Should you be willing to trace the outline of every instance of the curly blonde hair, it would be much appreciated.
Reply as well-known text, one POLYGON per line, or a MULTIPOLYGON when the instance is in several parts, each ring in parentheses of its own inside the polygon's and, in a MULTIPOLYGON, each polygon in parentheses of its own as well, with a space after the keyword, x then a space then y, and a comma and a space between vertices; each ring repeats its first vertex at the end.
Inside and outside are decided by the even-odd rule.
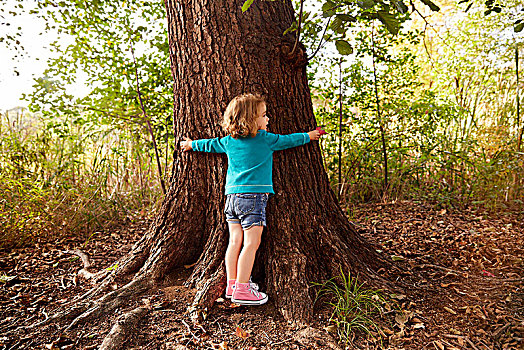
POLYGON ((232 99, 225 110, 222 123, 222 127, 225 132, 235 138, 251 136, 251 137, 255 137, 258 131, 257 117, 258 107, 265 102, 262 96, 255 94, 242 94, 232 99))

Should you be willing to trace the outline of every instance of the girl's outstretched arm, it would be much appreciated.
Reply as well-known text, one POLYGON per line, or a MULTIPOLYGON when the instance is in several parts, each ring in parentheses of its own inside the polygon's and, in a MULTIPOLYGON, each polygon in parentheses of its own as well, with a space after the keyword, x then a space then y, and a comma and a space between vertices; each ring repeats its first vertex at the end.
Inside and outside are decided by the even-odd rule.
POLYGON ((284 135, 274 134, 267 132, 265 134, 269 144, 270 148, 275 151, 284 150, 286 149, 303 145, 312 141, 318 140, 320 137, 320 131, 316 130, 313 130, 306 133, 296 133, 284 135))
POLYGON ((227 141, 228 137, 218 138, 219 137, 211 139, 200 139, 196 140, 186 139, 185 143, 186 142, 190 142, 188 147, 186 143, 186 148, 193 149, 191 150, 200 152, 221 153, 226 153, 227 141))
POLYGON ((181 147, 184 152, 192 150, 192 140, 186 137, 184 137, 184 141, 181 141, 180 144, 181 147))

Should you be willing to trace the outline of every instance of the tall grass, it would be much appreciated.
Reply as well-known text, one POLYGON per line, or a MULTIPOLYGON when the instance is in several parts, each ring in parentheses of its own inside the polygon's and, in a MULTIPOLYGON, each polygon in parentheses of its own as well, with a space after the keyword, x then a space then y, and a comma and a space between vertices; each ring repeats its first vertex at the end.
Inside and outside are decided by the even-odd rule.
POLYGON ((0 247, 5 249, 31 244, 39 240, 75 236, 86 237, 96 231, 101 232, 111 227, 147 214, 154 209, 161 197, 159 182, 151 161, 148 143, 140 136, 140 131, 132 128, 91 122, 82 123, 77 119, 61 116, 47 119, 21 109, 0 113, 0 247))
POLYGON ((389 170, 389 187, 386 192, 382 187, 382 155, 380 151, 378 134, 373 130, 362 125, 368 120, 365 114, 349 114, 347 123, 352 125, 346 129, 342 141, 336 135, 336 128, 325 122, 329 135, 321 141, 327 171, 334 189, 339 188, 337 181, 338 161, 336 150, 340 141, 343 146, 341 199, 343 203, 390 199, 419 199, 435 201, 445 206, 460 206, 472 203, 481 203, 489 207, 496 207, 507 204, 522 204, 524 185, 522 178, 524 171, 524 153, 518 152, 516 134, 508 126, 487 126, 479 125, 465 135, 460 123, 465 118, 461 111, 451 105, 429 100, 417 101, 407 108, 408 113, 396 117, 389 125, 387 141, 389 170))
POLYGON ((381 331, 374 319, 382 314, 382 305, 385 301, 380 290, 367 289, 358 281, 358 277, 353 277, 349 271, 347 275, 341 270, 340 275, 329 280, 321 284, 317 283, 312 283, 320 287, 314 303, 323 298, 327 304, 333 308, 333 312, 329 320, 336 325, 338 335, 341 341, 348 343, 351 340, 353 333, 359 331, 366 335, 374 338, 377 333, 380 337, 381 331))

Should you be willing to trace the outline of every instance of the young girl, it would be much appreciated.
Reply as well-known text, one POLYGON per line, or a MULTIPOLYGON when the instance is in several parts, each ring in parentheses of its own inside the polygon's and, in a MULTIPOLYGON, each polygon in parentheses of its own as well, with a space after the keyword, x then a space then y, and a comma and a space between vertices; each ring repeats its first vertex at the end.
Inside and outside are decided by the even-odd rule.
POLYGON ((226 153, 228 158, 228 166, 225 189, 226 199, 225 212, 229 227, 230 237, 225 259, 227 280, 226 298, 231 298, 232 302, 243 305, 261 305, 267 302, 268 298, 266 294, 258 291, 258 285, 251 282, 250 277, 256 252, 260 244, 263 228, 266 224, 266 206, 269 195, 274 194, 272 176, 273 152, 303 145, 320 137, 320 131, 314 130, 307 133, 297 133, 286 135, 273 134, 266 131, 269 119, 267 114, 265 101, 259 95, 245 94, 236 97, 230 102, 225 111, 222 126, 228 136, 221 138, 194 140, 185 137, 180 146, 185 152, 189 150, 218 153, 226 153))

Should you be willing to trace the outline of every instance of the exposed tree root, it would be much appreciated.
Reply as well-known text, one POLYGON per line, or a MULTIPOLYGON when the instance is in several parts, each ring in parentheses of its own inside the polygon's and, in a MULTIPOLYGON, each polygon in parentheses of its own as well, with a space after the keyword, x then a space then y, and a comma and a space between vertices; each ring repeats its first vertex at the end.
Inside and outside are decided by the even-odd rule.
MULTIPOLYGON (((94 298, 111 289, 117 280, 121 280, 139 270, 144 264, 148 256, 149 250, 139 246, 145 238, 143 238, 135 244, 130 253, 126 255, 114 263, 112 267, 103 269, 89 277, 90 282, 95 285, 90 290, 74 299, 70 302, 63 306, 66 307, 87 301, 94 298)), ((78 255, 73 250, 71 253, 78 255)), ((85 263, 84 264, 84 270, 86 270, 85 263)))
POLYGON ((224 292, 224 288, 226 284, 225 266, 221 265, 212 276, 203 283, 199 287, 192 304, 189 309, 191 319, 195 322, 202 321, 203 314, 212 307, 216 299, 224 292))
POLYGON ((105 338, 99 349, 100 350, 115 350, 121 348, 130 332, 134 329, 139 322, 141 318, 145 316, 150 309, 146 307, 139 307, 121 316, 114 325, 109 333, 105 338))
POLYGON ((106 314, 128 302, 130 298, 141 294, 152 286, 152 282, 147 279, 136 279, 125 285, 119 289, 109 293, 95 301, 80 301, 73 306, 70 306, 42 321, 28 326, 28 329, 36 328, 56 322, 65 322, 73 320, 65 330, 69 330, 79 324, 84 323, 106 314))
POLYGON ((153 283, 148 279, 136 279, 119 289, 107 294, 98 300, 87 310, 73 320, 65 330, 69 330, 78 325, 98 318, 101 316, 105 315, 119 307, 126 304, 131 298, 140 295, 145 291, 151 287, 153 283))

